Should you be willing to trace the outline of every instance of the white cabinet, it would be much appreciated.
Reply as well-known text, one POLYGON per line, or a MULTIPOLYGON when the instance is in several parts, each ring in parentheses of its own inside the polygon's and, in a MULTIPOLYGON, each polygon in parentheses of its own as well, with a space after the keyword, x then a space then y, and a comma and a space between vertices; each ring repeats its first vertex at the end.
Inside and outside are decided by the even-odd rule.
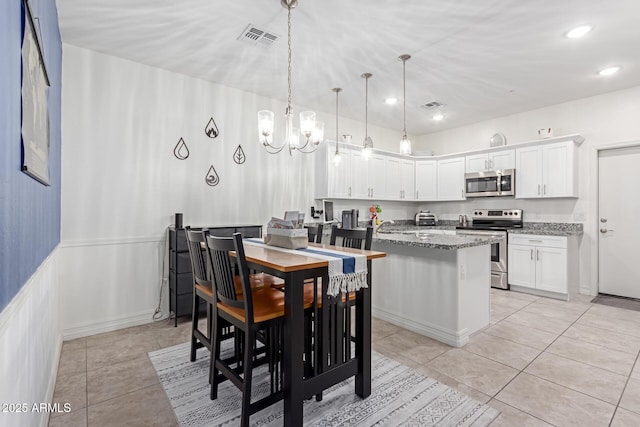
POLYGON ((351 150, 341 149, 340 154, 341 161, 336 165, 334 161, 335 149, 335 143, 326 143, 316 154, 315 199, 332 198, 350 198, 352 194, 351 150))
POLYGON ((374 198, 379 200, 388 198, 386 187, 385 157, 377 154, 372 154, 368 160, 364 160, 360 151, 353 151, 351 156, 352 188, 352 198, 361 199, 370 199, 374 198))
POLYGON ((437 199, 442 201, 451 200, 465 200, 464 189, 465 159, 464 157, 457 157, 446 159, 438 160, 437 171, 437 199))
POLYGON ((437 160, 419 160, 415 162, 415 198, 419 201, 433 201, 437 200, 437 160))
POLYGON ((540 198, 563 197, 578 197, 577 178, 577 149, 573 141, 568 141, 540 146, 533 146, 516 149, 516 198, 540 198))
POLYGON ((415 162, 410 160, 388 157, 386 161, 385 173, 386 179, 386 194, 388 199, 395 200, 415 200, 415 162))
POLYGON ((492 152, 475 154, 466 156, 465 159, 466 164, 465 169, 467 173, 498 170, 509 169, 515 168, 515 149, 509 149, 507 150, 503 150, 492 152))
POLYGON ((415 200, 415 161, 393 157, 387 157, 385 161, 385 175, 386 179, 385 194, 389 200, 415 200))
POLYGON ((555 236, 521 235, 510 234, 508 248, 508 264, 509 284, 529 288, 563 294, 568 294, 568 277, 569 265, 567 237, 555 236))

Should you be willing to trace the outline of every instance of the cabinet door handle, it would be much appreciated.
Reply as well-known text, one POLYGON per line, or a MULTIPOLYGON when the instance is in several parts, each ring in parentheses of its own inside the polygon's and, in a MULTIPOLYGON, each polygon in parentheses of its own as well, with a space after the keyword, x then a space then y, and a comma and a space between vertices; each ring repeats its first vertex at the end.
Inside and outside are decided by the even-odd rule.
POLYGON ((489 169, 492 170, 494 169, 494 164, 493 160, 490 159, 489 162, 489 169))
POLYGON ((465 195, 464 194, 464 189, 461 189, 461 197, 463 200, 465 195))
POLYGON ((350 198, 351 196, 351 192, 352 194, 351 187, 350 185, 348 188, 348 194, 350 198))
POLYGON ((538 190, 537 194, 540 195, 541 195, 541 186, 542 185, 538 184, 538 190))
POLYGON ((539 251, 540 250, 536 249, 536 260, 539 261, 539 251))
POLYGON ((416 194, 416 199, 419 199, 419 192, 417 189, 416 194))
POLYGON ((547 186, 545 183, 543 186, 543 194, 547 194, 547 186))
POLYGON ((485 170, 488 170, 489 169, 488 162, 487 160, 484 161, 485 165, 485 170))
POLYGON ((533 259, 533 254, 534 250, 532 248, 530 251, 530 259, 533 260, 534 258, 533 259))

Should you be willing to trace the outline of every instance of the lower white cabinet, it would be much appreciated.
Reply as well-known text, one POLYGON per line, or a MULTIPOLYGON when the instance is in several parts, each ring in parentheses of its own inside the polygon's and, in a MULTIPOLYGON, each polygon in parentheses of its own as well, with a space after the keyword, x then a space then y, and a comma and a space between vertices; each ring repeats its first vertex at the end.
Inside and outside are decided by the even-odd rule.
POLYGON ((508 246, 508 262, 509 284, 529 288, 563 294, 568 294, 569 290, 568 281, 569 273, 568 238, 561 236, 549 236, 510 234, 508 246))

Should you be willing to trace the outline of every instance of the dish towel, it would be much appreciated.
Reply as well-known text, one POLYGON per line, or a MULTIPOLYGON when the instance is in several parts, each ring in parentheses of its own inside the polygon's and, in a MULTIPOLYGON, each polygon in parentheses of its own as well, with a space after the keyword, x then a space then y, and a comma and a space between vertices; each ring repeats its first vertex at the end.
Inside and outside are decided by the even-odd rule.
POLYGON ((261 239, 243 239, 244 243, 249 245, 266 247, 271 250, 279 251, 296 255, 303 255, 328 261, 328 271, 329 281, 327 291, 327 295, 334 297, 341 292, 353 292, 368 287, 367 282, 367 263, 366 256, 357 254, 351 254, 347 255, 345 252, 323 248, 314 248, 310 247, 302 249, 288 249, 265 245, 261 239))

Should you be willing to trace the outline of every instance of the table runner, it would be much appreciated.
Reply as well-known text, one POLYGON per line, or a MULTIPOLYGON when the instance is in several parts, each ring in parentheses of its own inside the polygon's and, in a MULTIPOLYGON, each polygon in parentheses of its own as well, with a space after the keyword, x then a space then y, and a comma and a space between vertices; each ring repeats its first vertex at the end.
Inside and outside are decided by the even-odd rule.
POLYGON ((310 247, 303 249, 288 249, 266 245, 261 239, 242 239, 246 244, 266 247, 270 249, 292 254, 297 255, 303 255, 328 261, 328 271, 329 281, 327 289, 327 295, 334 297, 341 292, 354 292, 367 287, 367 263, 366 256, 358 254, 350 254, 337 250, 310 247))

